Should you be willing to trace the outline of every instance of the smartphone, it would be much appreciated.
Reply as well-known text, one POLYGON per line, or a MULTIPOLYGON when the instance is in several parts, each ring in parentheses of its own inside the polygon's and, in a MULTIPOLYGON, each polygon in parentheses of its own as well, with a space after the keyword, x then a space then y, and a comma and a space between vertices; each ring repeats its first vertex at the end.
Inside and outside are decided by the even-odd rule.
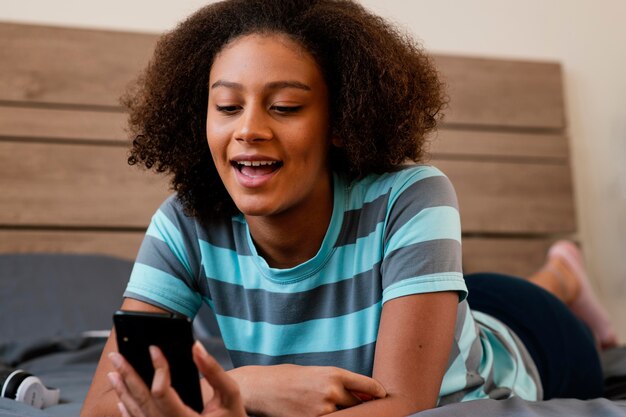
POLYGON ((192 357, 192 346, 194 342, 191 320, 183 316, 164 313, 153 313, 126 311, 120 310, 115 313, 113 317, 118 348, 120 352, 142 378, 148 387, 151 387, 154 374, 154 370, 149 352, 149 346, 154 345, 159 347, 167 359, 171 375, 171 383, 183 402, 196 411, 200 413, 203 408, 199 379, 199 373, 192 357))

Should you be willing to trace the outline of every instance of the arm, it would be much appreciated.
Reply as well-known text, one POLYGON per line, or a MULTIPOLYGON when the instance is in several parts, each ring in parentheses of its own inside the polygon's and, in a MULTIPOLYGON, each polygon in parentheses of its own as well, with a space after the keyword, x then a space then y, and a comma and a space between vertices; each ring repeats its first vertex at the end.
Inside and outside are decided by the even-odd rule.
POLYGON ((328 366, 301 366, 289 364, 268 366, 247 366, 232 370, 228 373, 239 385, 246 409, 251 415, 267 417, 291 417, 296 415, 302 417, 315 417, 329 414, 337 410, 337 406, 345 408, 354 406, 362 402, 354 393, 360 393, 373 398, 383 398, 386 394, 381 384, 374 379, 336 367, 328 366))
POLYGON ((439 292, 402 297, 388 301, 383 308, 375 357, 373 377, 383 385, 387 393, 385 398, 364 403, 354 407, 336 412, 331 416, 344 417, 369 415, 386 416, 403 416, 436 406, 441 384, 446 368, 453 340, 458 300, 458 294, 454 292, 439 292))
POLYGON ((252 414, 266 416, 313 416, 328 415, 345 417, 369 415, 399 417, 436 406, 443 376, 445 372, 453 340, 458 300, 457 292, 436 292, 407 296, 393 299, 384 304, 376 349, 373 379, 336 368, 307 366, 283 365, 259 367, 243 367, 230 371, 230 375, 239 383, 247 410, 252 414), (362 392, 379 399, 362 403, 350 391, 362 392), (337 411, 337 405, 344 409, 337 411))
MULTIPOLYGON (((114 370, 112 365, 108 357, 109 352, 117 352, 117 344, 115 338, 115 331, 113 328, 105 346, 99 362, 80 414, 81 417, 120 416, 117 406, 118 399, 107 378, 107 374, 114 370)), ((121 309, 132 311, 157 312, 165 312, 164 310, 154 306, 137 300, 126 298, 123 302, 121 309)))

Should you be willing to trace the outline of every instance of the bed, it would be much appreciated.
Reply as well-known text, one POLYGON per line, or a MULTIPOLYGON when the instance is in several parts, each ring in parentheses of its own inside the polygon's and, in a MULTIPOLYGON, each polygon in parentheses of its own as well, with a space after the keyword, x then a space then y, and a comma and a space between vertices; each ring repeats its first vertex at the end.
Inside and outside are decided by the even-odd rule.
MULTIPOLYGON (((125 162, 127 138, 124 132, 125 116, 116 99, 149 58, 158 35, 0 23, 0 190, 0 365, 22 368, 41 378, 46 385, 61 388, 61 403, 41 410, 0 397, 0 416, 77 416, 104 342, 103 332, 110 328, 113 309, 118 305, 137 249, 152 213, 169 193, 165 179, 128 167, 125 162)), ((464 237, 464 268, 466 272, 493 271, 526 276, 542 264, 547 247, 556 239, 577 237, 560 64, 554 63, 436 55, 435 60, 448 86, 451 102, 441 129, 432 142, 431 161, 452 179, 459 195, 464 237)), ((486 400, 450 405, 418 414, 422 416, 626 416, 626 347, 605 352, 606 398, 583 401, 561 399, 532 403, 515 398, 503 401, 486 400)), ((209 310, 204 310, 194 325, 197 336, 226 368, 230 365, 209 310)))

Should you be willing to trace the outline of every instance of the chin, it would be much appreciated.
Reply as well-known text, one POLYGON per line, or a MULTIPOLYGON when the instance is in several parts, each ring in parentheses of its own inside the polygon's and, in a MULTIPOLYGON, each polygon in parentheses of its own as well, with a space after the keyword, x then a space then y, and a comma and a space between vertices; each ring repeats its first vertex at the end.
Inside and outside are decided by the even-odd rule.
POLYGON ((251 202, 243 203, 237 203, 236 201, 236 206, 241 213, 246 216, 270 216, 276 213, 276 209, 273 209, 262 204, 256 203, 249 203, 251 202))

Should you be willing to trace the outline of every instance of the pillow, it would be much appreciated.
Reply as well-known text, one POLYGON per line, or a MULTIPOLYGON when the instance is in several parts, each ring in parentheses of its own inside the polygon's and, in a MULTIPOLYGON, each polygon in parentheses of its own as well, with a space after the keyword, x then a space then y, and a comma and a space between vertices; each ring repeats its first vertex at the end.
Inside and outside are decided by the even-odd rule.
POLYGON ((37 344, 43 341, 56 341, 79 336, 85 331, 100 330, 109 330, 112 325, 112 313, 121 306, 123 292, 133 265, 132 261, 99 255, 53 254, 0 254, 0 361, 7 363, 11 362, 6 356, 22 346, 37 344))

